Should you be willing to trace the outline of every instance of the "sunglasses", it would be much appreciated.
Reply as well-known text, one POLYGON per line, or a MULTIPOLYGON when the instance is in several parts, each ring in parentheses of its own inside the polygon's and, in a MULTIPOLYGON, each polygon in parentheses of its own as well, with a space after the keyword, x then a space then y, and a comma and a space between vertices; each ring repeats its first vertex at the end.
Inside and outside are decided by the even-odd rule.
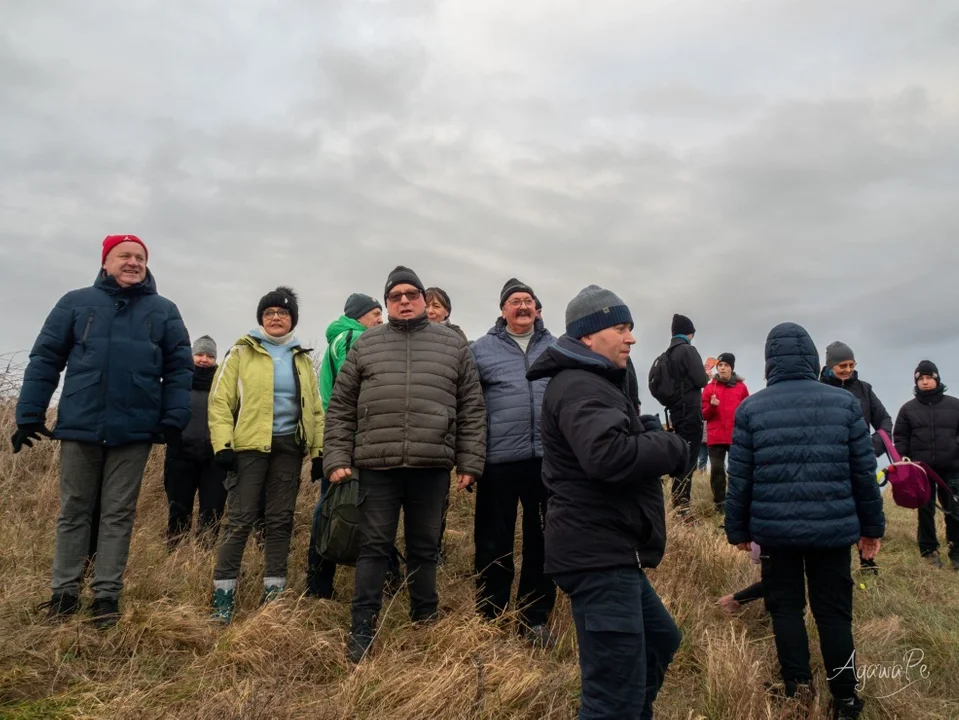
POLYGON ((392 292, 387 296, 387 300, 392 303, 399 303, 404 297, 411 302, 419 299, 422 294, 419 289, 411 289, 413 290, 392 292))

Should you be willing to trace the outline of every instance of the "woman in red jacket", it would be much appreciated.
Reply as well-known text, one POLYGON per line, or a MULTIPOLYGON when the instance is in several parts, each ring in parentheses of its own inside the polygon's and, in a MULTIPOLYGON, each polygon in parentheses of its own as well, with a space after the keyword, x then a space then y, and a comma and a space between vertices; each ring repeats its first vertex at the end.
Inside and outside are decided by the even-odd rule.
POLYGON ((707 442, 710 467, 710 481, 716 511, 723 514, 727 479, 725 467, 726 455, 732 443, 735 414, 738 407, 750 394, 741 378, 735 374, 735 356, 731 353, 723 353, 718 356, 717 374, 705 388, 702 395, 702 412, 707 425, 707 442))

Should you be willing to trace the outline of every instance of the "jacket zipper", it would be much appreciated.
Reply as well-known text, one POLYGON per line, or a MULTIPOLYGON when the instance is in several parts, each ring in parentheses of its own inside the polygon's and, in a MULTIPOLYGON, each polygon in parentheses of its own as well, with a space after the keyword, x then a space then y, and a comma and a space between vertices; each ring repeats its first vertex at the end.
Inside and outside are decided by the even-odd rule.
POLYGON ((406 331, 407 347, 406 374, 406 392, 403 431, 403 462, 408 463, 408 429, 410 420, 409 413, 410 394, 411 384, 411 334, 408 328, 406 331))
MULTIPOLYGON (((531 459, 535 459, 536 455, 535 448, 535 397, 533 389, 532 382, 527 379, 530 402, 530 412, 531 410, 530 425, 531 459)), ((527 374, 530 368, 528 351, 532 348, 534 343, 540 336, 536 333, 532 336, 525 352, 516 340, 510 336, 507 329, 506 337, 523 355, 526 370, 527 374)))
POLYGON ((94 321, 95 315, 94 313, 90 313, 89 317, 82 335, 81 341, 81 345, 85 353, 86 351, 86 346, 89 333, 91 328, 94 321))

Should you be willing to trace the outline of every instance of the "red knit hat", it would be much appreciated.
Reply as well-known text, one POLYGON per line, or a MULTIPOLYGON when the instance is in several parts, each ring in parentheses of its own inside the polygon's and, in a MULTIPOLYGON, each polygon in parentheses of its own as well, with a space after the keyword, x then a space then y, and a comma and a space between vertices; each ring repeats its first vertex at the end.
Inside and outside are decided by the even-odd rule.
POLYGON ((140 244, 143 248, 148 260, 148 250, 145 244, 141 239, 134 235, 110 235, 103 239, 101 265, 105 262, 107 256, 112 249, 123 242, 132 242, 140 244))

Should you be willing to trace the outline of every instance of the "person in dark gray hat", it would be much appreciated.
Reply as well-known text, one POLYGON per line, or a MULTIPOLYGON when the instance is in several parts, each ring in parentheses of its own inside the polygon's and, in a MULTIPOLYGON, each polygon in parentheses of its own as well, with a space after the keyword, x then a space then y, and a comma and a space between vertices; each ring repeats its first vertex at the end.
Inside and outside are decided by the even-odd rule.
POLYGON ((637 406, 624 389, 629 355, 634 342, 631 311, 616 294, 591 284, 570 301, 566 313, 566 333, 542 353, 527 375, 531 381, 549 378, 542 408, 543 481, 549 494, 545 525, 545 569, 570 598, 579 647, 582 686, 581 717, 651 718, 654 701, 682 636, 649 581, 644 569, 658 566, 665 550, 665 509, 661 477, 688 465, 688 445, 676 434, 663 432, 657 416, 638 416, 637 406))
POLYGON ((169 511, 167 537, 168 549, 172 551, 190 531, 193 523, 193 510, 195 499, 199 496, 198 529, 204 542, 210 547, 214 545, 227 494, 224 484, 227 472, 215 464, 208 423, 208 397, 217 368, 217 346, 212 337, 203 334, 192 345, 194 368, 191 395, 191 418, 182 435, 182 442, 179 446, 167 445, 164 467, 164 486, 168 500, 169 511))
MULTIPOLYGON (((878 434, 878 430, 884 430, 891 438, 893 434, 893 423, 889 414, 869 383, 859 378, 854 352, 850 346, 840 341, 834 341, 827 346, 825 354, 825 365, 821 372, 820 379, 823 383, 849 391, 856 397, 860 404, 866 424, 873 429, 872 445, 877 458, 885 453, 884 445, 878 434)), ((875 559, 865 559, 860 552, 861 571, 873 574, 879 573, 875 559)))

